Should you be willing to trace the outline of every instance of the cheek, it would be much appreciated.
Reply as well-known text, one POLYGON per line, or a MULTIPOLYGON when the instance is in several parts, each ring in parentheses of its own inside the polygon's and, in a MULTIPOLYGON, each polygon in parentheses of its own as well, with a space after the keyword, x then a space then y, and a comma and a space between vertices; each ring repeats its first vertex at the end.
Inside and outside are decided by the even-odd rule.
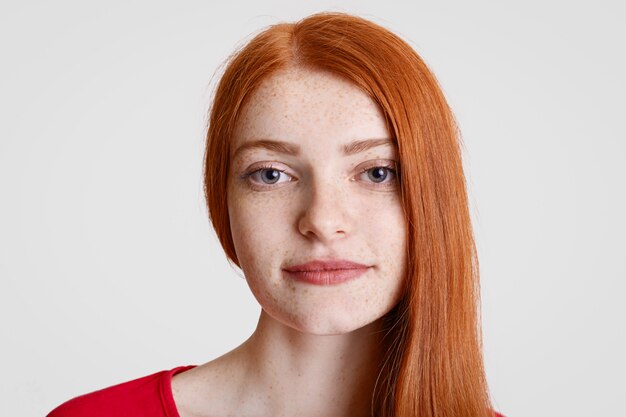
POLYGON ((244 272, 268 274, 271 268, 279 268, 285 249, 289 247, 286 239, 289 225, 288 216, 281 208, 283 204, 276 204, 276 199, 272 202, 265 201, 270 197, 260 198, 258 194, 250 194, 245 191, 237 191, 229 196, 228 206, 231 231, 236 252, 244 272))
POLYGON ((382 199, 372 204, 364 205, 365 209, 360 215, 364 220, 361 226, 367 235, 369 243, 374 245, 373 251, 378 254, 386 254, 380 260, 394 262, 405 253, 406 245, 406 234, 407 226, 403 211, 399 197, 395 196, 392 198, 382 199))
POLYGON ((286 212, 283 204, 278 204, 275 196, 269 202, 269 195, 255 194, 250 194, 240 191, 239 195, 234 193, 228 202, 231 230, 236 253, 247 283, 252 293, 264 310, 274 317, 283 321, 290 313, 281 307, 287 304, 286 300, 293 300, 295 291, 293 284, 283 281, 280 269, 283 262, 290 257, 289 249, 293 247, 293 237, 288 228, 291 223, 291 214, 286 212))
POLYGON ((363 226, 366 231, 369 247, 378 262, 380 277, 386 281, 377 284, 387 289, 380 294, 387 294, 383 298, 399 298, 406 275, 407 269, 407 224, 399 197, 392 199, 388 199, 378 207, 377 216, 369 215, 370 221, 363 226))

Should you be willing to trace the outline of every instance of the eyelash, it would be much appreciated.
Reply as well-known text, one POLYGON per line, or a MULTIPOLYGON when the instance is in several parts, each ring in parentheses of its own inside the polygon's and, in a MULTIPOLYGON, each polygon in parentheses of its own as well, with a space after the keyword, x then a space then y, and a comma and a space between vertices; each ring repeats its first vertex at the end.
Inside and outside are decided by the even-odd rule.
MULTIPOLYGON (((396 164, 383 162, 379 162, 376 164, 363 169, 356 175, 359 176, 373 169, 380 168, 385 169, 393 175, 393 180, 381 183, 371 183, 376 188, 388 188, 394 185, 398 178, 398 169, 396 168, 396 164)), ((258 172, 265 170, 273 170, 286 174, 286 170, 282 170, 269 163, 266 163, 247 172, 242 175, 241 178, 246 180, 253 188, 259 188, 264 189, 273 188, 273 184, 257 184, 259 183, 251 184, 250 177, 258 172)))

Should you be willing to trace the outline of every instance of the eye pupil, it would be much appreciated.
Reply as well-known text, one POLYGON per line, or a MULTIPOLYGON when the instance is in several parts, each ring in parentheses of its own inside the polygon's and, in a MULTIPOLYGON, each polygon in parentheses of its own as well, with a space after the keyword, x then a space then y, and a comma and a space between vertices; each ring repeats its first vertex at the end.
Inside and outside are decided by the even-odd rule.
POLYGON ((280 175, 279 171, 274 169, 265 169, 264 172, 263 178, 269 180, 269 183, 273 183, 277 180, 280 175))
POLYGON ((369 171, 368 170, 370 179, 376 182, 381 182, 385 180, 387 176, 387 171, 385 168, 381 167, 377 167, 369 171))

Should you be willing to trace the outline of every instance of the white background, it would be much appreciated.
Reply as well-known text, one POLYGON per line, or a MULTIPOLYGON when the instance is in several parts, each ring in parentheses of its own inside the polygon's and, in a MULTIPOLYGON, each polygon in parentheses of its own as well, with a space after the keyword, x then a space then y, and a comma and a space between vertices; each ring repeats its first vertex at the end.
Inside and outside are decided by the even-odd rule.
POLYGON ((488 378, 496 409, 511 417, 626 415, 624 402, 626 290, 624 98, 626 94, 625 15, 621 1, 469 1, 447 2, 319 1, 302 6, 293 1, 164 2, 160 1, 3 1, 0 6, 0 406, 0 416, 41 416, 71 397, 179 365, 203 363, 241 344, 255 328, 259 308, 238 271, 228 265, 207 219, 202 193, 203 129, 216 69, 236 47, 269 24, 295 20, 321 10, 353 12, 387 27, 409 41, 435 73, 462 127, 465 159, 482 273, 484 347, 488 378))

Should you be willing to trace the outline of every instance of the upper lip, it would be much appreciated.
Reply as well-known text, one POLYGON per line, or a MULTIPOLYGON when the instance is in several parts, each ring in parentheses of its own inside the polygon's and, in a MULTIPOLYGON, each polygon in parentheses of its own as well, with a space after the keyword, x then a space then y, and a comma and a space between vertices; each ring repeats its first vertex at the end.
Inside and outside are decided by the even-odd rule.
POLYGON ((287 271, 293 272, 310 271, 333 270, 358 269, 367 268, 369 266, 346 260, 338 259, 336 260, 315 260, 304 263, 303 264, 295 265, 284 268, 287 271))

